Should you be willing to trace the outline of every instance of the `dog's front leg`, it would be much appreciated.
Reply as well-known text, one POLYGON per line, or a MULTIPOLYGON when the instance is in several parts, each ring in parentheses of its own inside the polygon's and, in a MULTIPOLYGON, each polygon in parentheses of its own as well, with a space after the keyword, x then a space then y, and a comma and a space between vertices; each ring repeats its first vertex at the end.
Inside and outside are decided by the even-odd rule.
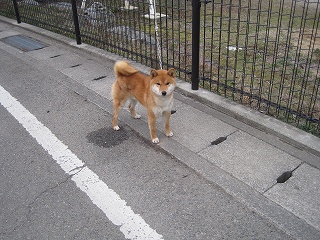
POLYGON ((154 111, 148 111, 148 121, 150 133, 151 139, 153 143, 159 143, 159 139, 157 138, 156 131, 156 115, 152 112, 154 111))
POLYGON ((171 111, 165 111, 164 110, 163 115, 165 122, 165 132, 166 136, 170 137, 173 136, 173 133, 170 128, 170 121, 171 111))

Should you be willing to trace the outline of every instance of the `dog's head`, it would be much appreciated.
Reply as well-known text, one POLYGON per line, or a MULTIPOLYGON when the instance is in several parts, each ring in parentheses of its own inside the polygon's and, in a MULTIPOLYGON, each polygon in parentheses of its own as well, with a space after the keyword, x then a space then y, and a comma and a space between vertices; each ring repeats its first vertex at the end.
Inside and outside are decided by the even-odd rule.
POLYGON ((169 95, 172 94, 176 85, 175 76, 175 70, 172 68, 167 71, 168 70, 158 70, 152 69, 150 72, 151 84, 151 88, 152 92, 156 94, 158 96, 162 96, 164 97, 169 95))

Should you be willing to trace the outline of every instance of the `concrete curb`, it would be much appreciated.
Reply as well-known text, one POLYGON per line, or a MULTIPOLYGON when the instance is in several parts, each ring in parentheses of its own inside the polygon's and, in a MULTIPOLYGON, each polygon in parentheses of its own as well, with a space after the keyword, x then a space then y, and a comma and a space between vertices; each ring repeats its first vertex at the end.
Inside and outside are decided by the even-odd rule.
POLYGON ((222 97, 218 95, 202 89, 196 91, 190 90, 190 87, 188 83, 179 83, 179 91, 184 94, 195 99, 232 117, 253 127, 276 136, 283 140, 285 142, 309 152, 315 155, 320 157, 320 138, 308 133, 293 126, 249 108, 222 97))

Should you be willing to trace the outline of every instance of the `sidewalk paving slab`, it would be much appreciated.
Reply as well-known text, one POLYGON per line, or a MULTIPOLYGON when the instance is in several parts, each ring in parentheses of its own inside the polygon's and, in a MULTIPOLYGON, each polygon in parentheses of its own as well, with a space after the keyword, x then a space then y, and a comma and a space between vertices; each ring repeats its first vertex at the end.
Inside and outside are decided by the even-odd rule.
POLYGON ((173 131, 178 133, 174 134, 173 138, 180 143, 194 152, 197 153, 211 144, 211 142, 221 137, 229 135, 237 130, 237 129, 225 123, 218 119, 190 106, 179 101, 175 99, 174 105, 177 112, 171 116, 171 124, 173 131))
POLYGON ((54 55, 49 58, 44 59, 44 63, 45 63, 51 66, 60 71, 67 68, 70 68, 81 65, 82 64, 87 60, 83 58, 76 54, 68 52, 65 52, 61 54, 58 53, 60 52, 54 52, 54 55))
POLYGON ((275 184, 278 177, 284 172, 293 170, 301 164, 300 160, 246 133, 242 131, 238 131, 228 136, 226 140, 217 145, 210 146, 199 153, 202 156, 209 160, 209 161, 235 176, 239 179, 255 189, 258 192, 263 193, 275 184))
POLYGON ((1 39, 12 36, 19 35, 20 33, 16 31, 9 31, 11 30, 6 31, 5 29, 1 29, 0 34, 0 39, 1 39))
POLYGON ((316 228, 320 230, 320 199, 318 194, 320 191, 320 174, 319 170, 313 167, 308 164, 303 164, 293 172, 292 176, 289 180, 284 183, 277 184, 268 190, 264 195, 277 203, 291 212, 305 220, 316 228))
POLYGON ((41 49, 39 49, 35 51, 31 51, 27 53, 30 56, 38 60, 45 60, 50 59, 58 55, 64 55, 65 53, 65 51, 64 50, 52 45, 41 49))

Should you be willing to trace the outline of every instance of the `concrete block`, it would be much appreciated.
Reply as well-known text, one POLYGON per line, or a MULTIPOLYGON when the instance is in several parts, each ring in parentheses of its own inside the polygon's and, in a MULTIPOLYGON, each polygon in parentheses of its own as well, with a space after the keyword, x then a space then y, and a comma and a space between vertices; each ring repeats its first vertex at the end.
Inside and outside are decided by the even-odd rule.
POLYGON ((19 35, 20 33, 15 31, 9 30, 5 31, 1 31, 0 29, 0 39, 12 36, 19 35))
POLYGON ((177 141, 191 150, 195 152, 198 152, 209 146, 211 142, 220 137, 226 136, 237 130, 230 125, 227 124, 218 119, 199 110, 183 103, 175 99, 174 107, 177 111, 171 118, 171 123, 174 134, 173 138, 177 141))
POLYGON ((49 46, 47 47, 33 51, 28 52, 27 54, 32 57, 38 60, 43 60, 50 59, 50 58, 58 55, 62 55, 66 53, 65 52, 64 50, 59 48, 55 46, 49 46))
POLYGON ((44 60, 44 63, 49 65, 58 70, 61 70, 82 64, 86 62, 88 60, 79 56, 79 55, 67 52, 67 53, 62 54, 58 54, 44 60))
POLYGON ((104 76, 105 77, 108 73, 104 67, 92 61, 89 60, 84 63, 77 66, 75 66, 61 70, 62 73, 75 80, 81 83, 84 83, 89 81, 93 81, 104 76))
POLYGON ((112 85, 114 81, 114 79, 109 77, 105 77, 98 80, 87 81, 84 83, 83 84, 88 88, 92 90, 102 96, 106 98, 107 100, 112 101, 111 90, 112 85))
POLYGON ((262 193, 275 184, 277 179, 283 172, 295 169, 301 162, 300 160, 246 133, 241 131, 238 131, 228 136, 226 140, 217 145, 210 146, 199 153, 199 154, 224 170, 250 186, 256 190, 262 193))
POLYGON ((320 170, 309 165, 304 163, 293 172, 291 177, 284 183, 279 183, 274 186, 270 189, 264 194, 267 197, 280 205, 297 216, 303 219, 308 223, 320 231, 320 170))

